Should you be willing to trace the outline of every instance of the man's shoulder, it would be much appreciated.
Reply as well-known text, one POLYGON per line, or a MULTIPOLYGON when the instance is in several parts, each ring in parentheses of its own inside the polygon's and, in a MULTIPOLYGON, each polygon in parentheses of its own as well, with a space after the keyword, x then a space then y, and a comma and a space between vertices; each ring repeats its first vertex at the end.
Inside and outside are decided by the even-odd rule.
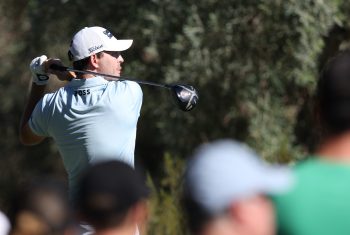
POLYGON ((140 89, 141 91, 141 88, 139 84, 137 82, 133 81, 121 81, 121 83, 128 87, 132 89, 140 89))
POLYGON ((289 197, 298 191, 304 188, 305 184, 306 184, 310 181, 310 177, 318 177, 319 173, 318 172, 318 166, 317 168, 318 163, 316 159, 314 159, 307 158, 297 163, 292 167, 292 171, 295 179, 295 182, 291 190, 285 193, 273 196, 274 199, 278 199, 282 198, 285 200, 286 197, 289 197))
POLYGON ((69 92, 70 93, 73 92, 69 87, 65 86, 64 86, 55 91, 47 93, 42 97, 41 102, 43 106, 48 107, 54 106, 55 104, 65 102, 68 100, 68 96, 70 96, 69 92))
POLYGON ((52 98, 53 100, 56 94, 57 94, 59 90, 51 92, 50 92, 43 95, 42 99, 44 103, 52 101, 52 98))
POLYGON ((299 197, 304 193, 315 193, 315 189, 320 189, 319 185, 327 186, 327 184, 331 184, 338 180, 336 176, 339 173, 350 179, 350 173, 349 169, 343 169, 344 167, 339 164, 335 164, 318 158, 319 157, 310 156, 304 160, 297 163, 293 168, 293 173, 295 177, 296 181, 294 186, 291 191, 281 197, 284 199, 287 197, 299 197))
POLYGON ((58 88, 56 91, 53 91, 45 94, 44 97, 47 99, 53 99, 59 96, 60 96, 65 93, 69 92, 69 90, 71 90, 67 85, 66 86, 58 88))
POLYGON ((297 175, 306 176, 310 175, 311 176, 315 176, 320 174, 322 175, 327 172, 335 169, 338 168, 338 164, 334 164, 325 160, 323 160, 316 156, 310 156, 305 159, 299 162, 294 166, 294 170, 297 175))
POLYGON ((109 81, 108 84, 107 89, 114 90, 118 93, 126 93, 141 94, 142 96, 142 91, 141 87, 137 82, 131 81, 109 81))

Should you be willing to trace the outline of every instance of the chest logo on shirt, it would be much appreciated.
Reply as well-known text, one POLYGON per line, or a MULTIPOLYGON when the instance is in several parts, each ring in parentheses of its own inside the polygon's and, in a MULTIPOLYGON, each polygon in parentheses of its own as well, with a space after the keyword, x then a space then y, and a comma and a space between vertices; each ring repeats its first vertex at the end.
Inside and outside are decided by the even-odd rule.
POLYGON ((79 96, 77 95, 82 96, 89 95, 90 93, 90 89, 86 89, 82 90, 75 90, 74 92, 74 96, 79 96))

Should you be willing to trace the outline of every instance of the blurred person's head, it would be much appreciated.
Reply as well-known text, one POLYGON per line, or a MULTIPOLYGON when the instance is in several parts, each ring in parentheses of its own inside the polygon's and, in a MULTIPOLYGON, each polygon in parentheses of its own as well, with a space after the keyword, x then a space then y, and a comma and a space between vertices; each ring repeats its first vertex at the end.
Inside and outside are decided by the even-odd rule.
POLYGON ((317 87, 316 100, 318 118, 323 129, 324 129, 326 136, 334 136, 342 134, 345 132, 350 130, 350 50, 348 50, 339 52, 336 56, 329 60, 324 67, 319 79, 317 87))
POLYGON ((11 235, 53 235, 70 234, 73 230, 72 219, 70 207, 68 200, 66 187, 64 183, 54 179, 42 178, 40 179, 36 179, 29 183, 25 184, 25 186, 21 185, 13 199, 12 206, 10 213, 10 218, 12 225, 11 235))
POLYGON ((271 235, 275 233, 275 222, 273 206, 269 199, 266 195, 278 193, 288 189, 292 181, 290 173, 288 169, 274 167, 264 164, 252 150, 240 143, 230 140, 220 140, 200 146, 188 163, 184 179, 183 195, 181 200, 184 211, 187 218, 188 226, 193 234, 202 235, 232 235, 236 234, 245 235, 271 235))
POLYGON ((115 234, 134 234, 136 225, 143 226, 147 219, 148 213, 146 201, 149 195, 149 191, 140 173, 127 164, 119 161, 112 160, 98 163, 89 168, 86 173, 82 176, 79 186, 76 202, 77 210, 81 220, 87 222, 95 229, 97 234, 109 231, 115 231, 115 234))

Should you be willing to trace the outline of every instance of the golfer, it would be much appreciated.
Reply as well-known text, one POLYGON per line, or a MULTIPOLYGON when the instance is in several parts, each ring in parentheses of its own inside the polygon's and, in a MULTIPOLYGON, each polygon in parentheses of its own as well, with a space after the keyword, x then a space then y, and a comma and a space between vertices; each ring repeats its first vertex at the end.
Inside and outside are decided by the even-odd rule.
MULTIPOLYGON (((70 196, 74 198, 77 188, 77 180, 82 171, 95 162, 114 159, 122 161, 132 166, 134 165, 134 153, 137 124, 142 103, 142 90, 137 83, 129 81, 108 81, 104 77, 85 74, 78 74, 74 78, 67 72, 60 72, 54 71, 49 68, 51 64, 63 64, 57 59, 49 59, 44 55, 34 59, 29 66, 33 75, 31 91, 20 125, 20 139, 23 144, 28 145, 38 144, 47 137, 51 137, 55 140, 64 163, 68 175, 70 196), (67 84, 53 93, 45 94, 45 87, 49 79, 48 73, 54 74, 61 80, 67 80, 67 84)), ((85 27, 74 35, 68 53, 69 58, 72 62, 75 69, 108 74, 120 76, 124 60, 120 53, 128 49, 132 44, 133 40, 117 40, 108 29, 100 27, 85 27)))

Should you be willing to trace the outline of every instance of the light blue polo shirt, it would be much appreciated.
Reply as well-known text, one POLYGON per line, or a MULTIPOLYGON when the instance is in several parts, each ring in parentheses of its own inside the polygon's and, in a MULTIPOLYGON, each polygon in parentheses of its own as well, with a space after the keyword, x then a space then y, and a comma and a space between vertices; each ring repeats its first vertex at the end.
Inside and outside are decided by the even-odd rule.
POLYGON ((38 103, 35 108, 30 119, 29 124, 33 132, 40 136, 52 137, 56 143, 63 160, 63 162, 68 174, 70 193, 75 194, 78 177, 82 171, 89 165, 101 160, 114 159, 120 160, 134 166, 134 152, 136 136, 137 123, 142 103, 142 91, 140 87, 137 83, 129 81, 108 81, 101 77, 95 77, 87 79, 74 79, 66 86, 53 93, 46 94, 38 103))

